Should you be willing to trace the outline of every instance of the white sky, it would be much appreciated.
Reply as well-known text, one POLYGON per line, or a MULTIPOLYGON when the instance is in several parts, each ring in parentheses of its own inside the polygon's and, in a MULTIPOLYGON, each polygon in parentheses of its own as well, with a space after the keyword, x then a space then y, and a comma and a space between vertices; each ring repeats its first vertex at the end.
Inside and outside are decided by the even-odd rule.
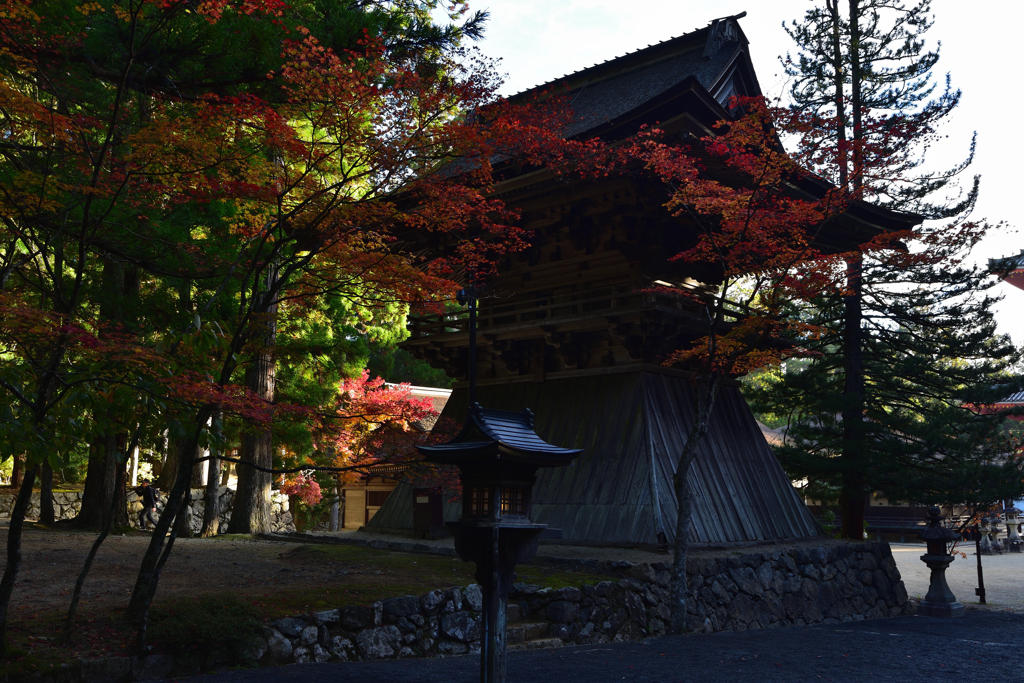
MULTIPOLYGON (((812 0, 605 0, 474 0, 472 9, 490 9, 491 19, 480 49, 488 56, 502 59, 499 69, 507 74, 503 94, 510 94, 643 47, 703 27, 716 18, 748 11, 741 25, 750 42, 751 55, 762 90, 769 97, 785 96, 785 81, 777 58, 794 48, 780 24, 802 17, 812 0)), ((954 163, 966 153, 972 131, 978 131, 978 149, 972 171, 982 175, 981 195, 973 218, 1007 222, 1007 227, 990 233, 972 255, 980 261, 1019 253, 1024 247, 1024 236, 1018 227, 1023 223, 1015 208, 1024 189, 1017 185, 1018 165, 1024 158, 1024 145, 1019 124, 1024 97, 1017 82, 1021 53, 1018 28, 1024 16, 1024 6, 1011 0, 982 0, 978 2, 934 0, 935 26, 926 34, 930 45, 941 41, 941 56, 936 75, 951 74, 954 87, 964 90, 961 103, 945 127, 950 146, 933 151, 932 159, 954 163)), ((1024 292, 1001 282, 996 289, 1006 297, 997 310, 1000 331, 1011 335, 1018 345, 1024 344, 1024 292)))

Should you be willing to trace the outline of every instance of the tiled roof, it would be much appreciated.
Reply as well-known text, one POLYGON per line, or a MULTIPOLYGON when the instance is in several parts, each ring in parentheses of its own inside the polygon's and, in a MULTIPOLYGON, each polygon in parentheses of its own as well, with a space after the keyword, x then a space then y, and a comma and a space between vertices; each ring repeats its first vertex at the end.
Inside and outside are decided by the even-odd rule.
POLYGON ((1014 394, 999 402, 1002 404, 1015 403, 1024 403, 1024 391, 1022 391, 1014 394))
POLYGON ((471 410, 472 418, 483 432, 499 443, 517 451, 552 454, 562 454, 579 453, 582 449, 566 449, 547 443, 536 434, 533 423, 534 417, 532 412, 528 409, 518 412, 482 408, 479 404, 475 404, 471 410))
POLYGON ((998 259, 989 259, 989 270, 1003 272, 1024 268, 1024 249, 1020 254, 1015 256, 1010 256, 998 259))
POLYGON ((729 67, 746 48, 747 42, 735 21, 746 13, 715 20, 705 27, 564 76, 515 95, 512 99, 527 99, 530 95, 568 87, 568 96, 576 118, 565 133, 566 137, 574 136, 613 120, 652 100, 692 77, 709 92, 716 87, 729 67), (728 41, 719 37, 728 36, 728 41))

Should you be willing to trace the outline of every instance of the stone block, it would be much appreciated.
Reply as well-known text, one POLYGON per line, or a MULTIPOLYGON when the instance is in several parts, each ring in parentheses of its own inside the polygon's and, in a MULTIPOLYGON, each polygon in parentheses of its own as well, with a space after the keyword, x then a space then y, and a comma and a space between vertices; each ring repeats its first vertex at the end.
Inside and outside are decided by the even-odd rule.
POLYGON ((339 609, 339 623, 345 630, 352 631, 358 631, 367 628, 371 628, 377 625, 376 616, 376 611, 373 606, 347 606, 339 609))
POLYGON ((309 624, 304 620, 292 617, 286 617, 271 623, 271 626, 276 629, 282 634, 290 638, 298 637, 301 633, 309 624))
POLYGON ((242 652, 242 658, 247 661, 258 662, 266 653, 268 649, 266 638, 260 635, 256 635, 242 652))
MULTIPOLYGON (((477 612, 482 611, 483 603, 483 596, 481 587, 476 584, 472 584, 463 591, 463 596, 470 609, 477 612)), ((511 616, 509 620, 513 620, 511 616)))
POLYGON ((444 591, 445 602, 441 612, 452 613, 461 611, 463 601, 462 594, 459 588, 453 587, 444 591))
POLYGON ((764 561, 755 569, 754 573, 757 580, 761 585, 764 590, 772 590, 777 574, 773 567, 771 561, 764 561))
POLYGON ((303 629, 299 635, 300 642, 305 646, 310 646, 317 642, 319 638, 319 630, 317 626, 313 625, 314 626, 309 626, 303 629))
POLYGON ((275 629, 265 629, 264 634, 267 644, 267 649, 265 657, 273 663, 283 663, 290 660, 293 653, 293 649, 291 641, 275 629))
POLYGON ((560 624, 552 624, 550 631, 550 635, 564 640, 570 640, 573 636, 572 625, 560 624))
POLYGON ((635 564, 635 565, 626 571, 626 576, 636 580, 648 583, 654 583, 656 580, 656 575, 654 570, 650 564, 644 563, 635 564))
POLYGON ((405 617, 419 612, 420 606, 419 598, 412 596, 390 598, 382 601, 382 613, 385 618, 390 617, 394 618, 405 617))
POLYGON ((741 567, 740 569, 729 569, 729 575, 738 587, 744 592, 753 597, 758 597, 763 593, 764 588, 751 568, 747 567, 741 567))
POLYGON ((351 641, 340 636, 336 636, 332 638, 329 651, 332 656, 341 661, 348 661, 353 650, 353 645, 351 641))
POLYGON ((421 610, 428 614, 434 614, 444 604, 445 600, 444 592, 440 590, 435 589, 420 597, 420 601, 421 610))
POLYGON ((454 641, 443 641, 437 645, 437 652, 441 655, 459 655, 464 654, 469 650, 465 643, 454 641))
POLYGON ((583 596, 582 592, 578 588, 572 587, 567 587, 556 591, 552 597, 559 600, 563 600, 575 602, 578 602, 582 600, 583 596))
POLYGON ((624 596, 624 599, 631 621, 641 627, 646 627, 648 622, 646 609, 642 600, 639 595, 629 590, 624 596))
POLYGON ((340 613, 338 609, 316 612, 312 615, 317 625, 326 624, 335 624, 340 622, 340 613))
MULTIPOLYGON (((577 603, 564 600, 559 600, 549 603, 545 610, 545 614, 548 620, 554 623, 568 624, 579 618, 579 606, 577 603)), ((635 599, 639 602, 640 598, 634 594, 635 599)), ((642 610, 642 601, 640 605, 642 610)))
POLYGON ((469 642, 480 638, 481 634, 481 619, 465 611, 461 611, 455 613, 443 615, 441 621, 441 631, 451 638, 464 642, 469 642))
POLYGON ((397 627, 390 625, 371 629, 365 629, 358 634, 356 643, 361 653, 367 659, 382 659, 396 656, 401 647, 402 636, 397 627))

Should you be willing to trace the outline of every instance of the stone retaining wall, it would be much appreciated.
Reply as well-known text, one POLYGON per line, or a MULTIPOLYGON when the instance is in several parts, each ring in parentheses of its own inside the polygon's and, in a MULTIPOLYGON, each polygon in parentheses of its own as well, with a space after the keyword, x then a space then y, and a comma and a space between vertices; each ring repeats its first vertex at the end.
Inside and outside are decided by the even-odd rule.
MULTIPOLYGON (((768 628, 815 623, 838 623, 914 613, 887 543, 832 543, 692 558, 688 564, 689 596, 688 630, 706 632, 768 628)), ((425 595, 392 598, 367 606, 342 608, 282 619, 266 626, 249 653, 252 658, 268 664, 464 654, 480 651, 481 590, 474 586, 436 590, 425 595)), ((661 563, 639 564, 623 561, 583 563, 586 568, 606 572, 618 578, 591 585, 554 590, 516 583, 510 596, 510 621, 523 621, 523 627, 510 623, 509 643, 535 640, 540 647, 568 644, 620 642, 665 634, 669 615, 669 565, 661 563)))
MULTIPOLYGON (((271 494, 271 524, 273 532, 296 531, 289 508, 289 497, 275 490, 271 494)), ((60 520, 73 519, 81 509, 82 492, 78 491, 53 492, 55 519, 60 520)), ((205 503, 204 499, 205 489, 197 488, 190 490, 189 522, 191 531, 197 534, 201 529, 205 503)), ((220 505, 220 533, 226 532, 235 490, 227 487, 219 487, 220 505)), ((142 506, 139 498, 133 489, 128 491, 127 498, 129 518, 133 525, 137 525, 142 506)), ((16 493, 0 494, 0 516, 9 517, 14 505, 16 493)), ((26 518, 38 520, 40 512, 40 493, 34 491, 26 518)), ((157 502, 157 513, 153 516, 158 518, 163 511, 164 497, 157 502)))

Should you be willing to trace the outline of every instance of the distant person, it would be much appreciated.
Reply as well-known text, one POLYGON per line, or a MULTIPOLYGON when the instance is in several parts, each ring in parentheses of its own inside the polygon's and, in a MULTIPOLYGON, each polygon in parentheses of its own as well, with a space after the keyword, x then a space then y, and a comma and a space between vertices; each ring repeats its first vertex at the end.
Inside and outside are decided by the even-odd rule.
POLYGON ((142 530, 148 530, 147 519, 155 528, 156 522, 152 514, 155 510, 157 501, 159 497, 158 491, 150 485, 150 480, 143 479, 140 487, 136 488, 135 491, 142 501, 143 507, 139 517, 139 525, 142 530))

